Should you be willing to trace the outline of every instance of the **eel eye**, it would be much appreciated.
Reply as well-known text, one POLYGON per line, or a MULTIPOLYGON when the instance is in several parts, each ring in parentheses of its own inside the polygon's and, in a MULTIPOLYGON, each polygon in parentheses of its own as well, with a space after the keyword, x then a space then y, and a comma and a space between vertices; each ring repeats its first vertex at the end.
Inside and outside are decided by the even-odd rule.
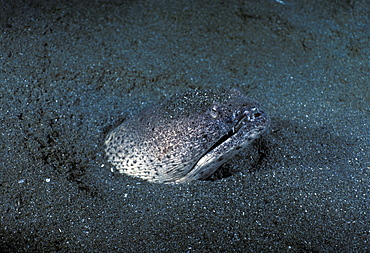
POLYGON ((219 116, 220 110, 220 106, 217 104, 213 104, 210 109, 210 114, 212 118, 217 118, 219 116))

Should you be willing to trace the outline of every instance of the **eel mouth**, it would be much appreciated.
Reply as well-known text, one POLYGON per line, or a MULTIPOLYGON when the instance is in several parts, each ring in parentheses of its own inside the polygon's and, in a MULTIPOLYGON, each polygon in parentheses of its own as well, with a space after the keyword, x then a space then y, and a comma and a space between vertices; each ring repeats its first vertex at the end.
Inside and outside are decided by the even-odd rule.
MULTIPOLYGON (((235 123, 233 127, 225 134, 219 139, 205 152, 200 156, 189 171, 189 173, 195 169, 201 159, 206 155, 226 141, 234 135, 242 128, 248 124, 253 124, 257 125, 259 123, 264 126, 268 126, 268 116, 262 111, 256 108, 253 108, 245 110, 243 112, 233 116, 231 120, 235 123)), ((261 132, 265 127, 260 127, 256 126, 256 128, 260 128, 261 132)))
POLYGON ((247 124, 256 124, 260 122, 266 121, 266 115, 263 111, 259 110, 256 108, 251 108, 253 109, 246 110, 241 113, 238 115, 234 116, 232 121, 236 124, 224 135, 211 146, 198 160, 193 167, 195 166, 204 155, 210 152, 217 147, 223 143, 237 133, 241 128, 247 124))
POLYGON ((250 123, 260 121, 261 121, 266 118, 262 116, 266 114, 262 111, 257 109, 257 108, 253 108, 249 110, 246 110, 238 116, 236 116, 234 122, 236 122, 236 124, 234 126, 226 135, 231 135, 228 137, 230 137, 240 130, 246 123, 250 123))

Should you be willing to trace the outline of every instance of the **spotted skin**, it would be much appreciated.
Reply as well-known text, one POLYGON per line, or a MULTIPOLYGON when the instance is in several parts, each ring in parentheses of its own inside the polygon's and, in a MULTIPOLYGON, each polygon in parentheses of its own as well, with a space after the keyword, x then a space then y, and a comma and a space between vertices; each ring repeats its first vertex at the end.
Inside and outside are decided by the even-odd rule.
POLYGON ((177 94, 160 104, 143 109, 140 113, 125 121, 119 126, 108 134, 105 142, 106 148, 105 150, 109 161, 121 173, 141 178, 151 182, 164 183, 183 183, 206 178, 213 174, 222 164, 246 147, 263 133, 269 125, 269 118, 264 112, 260 110, 257 102, 244 96, 239 90, 233 89, 229 91, 217 90, 192 91, 181 95, 177 94))

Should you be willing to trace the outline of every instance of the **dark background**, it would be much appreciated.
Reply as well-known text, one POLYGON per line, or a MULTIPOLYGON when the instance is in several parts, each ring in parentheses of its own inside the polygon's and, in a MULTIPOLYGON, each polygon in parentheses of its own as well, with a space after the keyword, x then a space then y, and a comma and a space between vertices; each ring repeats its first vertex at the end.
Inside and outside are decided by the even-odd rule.
POLYGON ((208 1, 27 1, 0 1, 0 197, 0 252, 237 252, 255 251, 330 252, 369 252, 369 243, 370 97, 370 2, 337 0, 288 0, 281 3, 272 0, 208 1), (214 182, 196 182, 180 185, 153 184, 112 172, 103 152, 104 138, 112 126, 131 116, 140 109, 178 92, 209 87, 237 88, 261 103, 263 108, 272 118, 272 126, 267 134, 251 150, 241 154, 226 165, 238 169, 236 175, 214 182))

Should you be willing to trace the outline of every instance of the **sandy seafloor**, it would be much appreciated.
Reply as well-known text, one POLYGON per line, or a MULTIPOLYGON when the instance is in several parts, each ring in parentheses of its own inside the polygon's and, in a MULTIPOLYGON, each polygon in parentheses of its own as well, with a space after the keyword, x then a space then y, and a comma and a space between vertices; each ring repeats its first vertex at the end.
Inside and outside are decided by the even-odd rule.
POLYGON ((208 1, 84 1, 0 1, 0 123, 0 190, 0 252, 194 252, 370 252, 369 184, 370 158, 370 0, 286 0, 284 4, 272 0, 208 1), (103 151, 103 141, 109 129, 144 107, 155 103, 175 93, 211 87, 237 88, 250 97, 257 99, 272 119, 271 129, 250 150, 242 153, 226 165, 238 171, 233 176, 214 182, 197 182, 175 185, 155 184, 112 172, 103 151))

